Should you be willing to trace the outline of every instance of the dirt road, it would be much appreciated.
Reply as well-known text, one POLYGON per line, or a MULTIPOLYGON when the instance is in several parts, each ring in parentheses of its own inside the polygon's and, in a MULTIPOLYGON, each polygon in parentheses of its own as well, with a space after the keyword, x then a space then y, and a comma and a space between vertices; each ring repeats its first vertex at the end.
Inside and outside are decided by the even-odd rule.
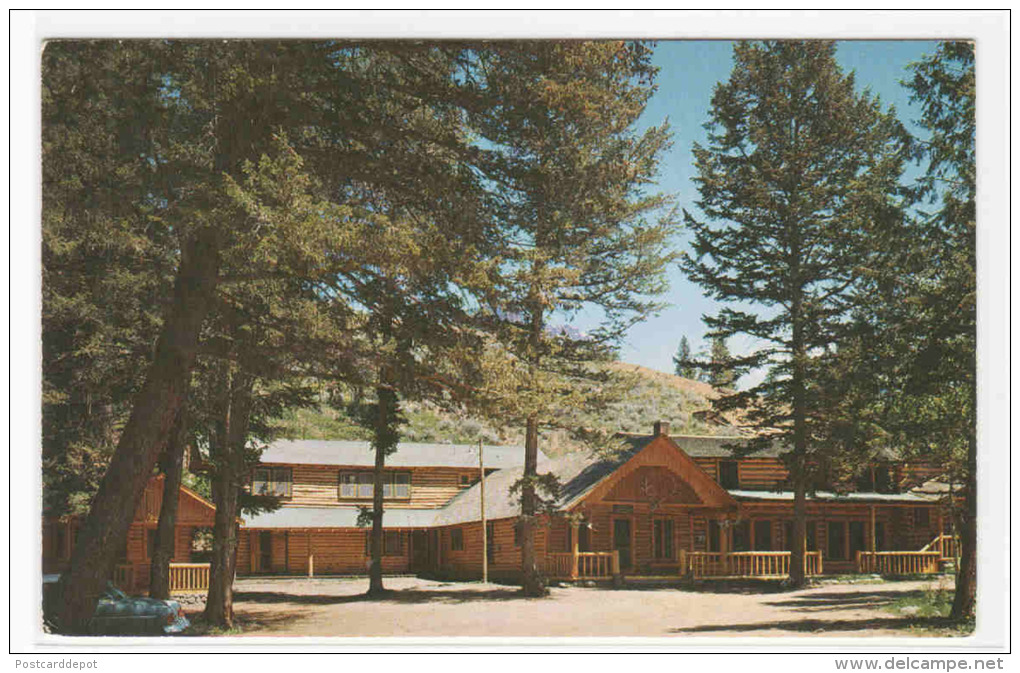
POLYGON ((246 635, 426 637, 430 636, 535 637, 629 636, 634 637, 705 636, 865 636, 922 635, 908 630, 910 617, 882 609, 905 595, 917 595, 934 585, 930 580, 871 584, 833 584, 792 592, 763 592, 745 589, 715 590, 650 589, 554 588, 547 599, 522 599, 514 587, 468 583, 446 583, 410 578, 387 578, 386 585, 393 592, 381 599, 366 599, 367 579, 285 579, 241 580, 236 583, 235 605, 246 635))

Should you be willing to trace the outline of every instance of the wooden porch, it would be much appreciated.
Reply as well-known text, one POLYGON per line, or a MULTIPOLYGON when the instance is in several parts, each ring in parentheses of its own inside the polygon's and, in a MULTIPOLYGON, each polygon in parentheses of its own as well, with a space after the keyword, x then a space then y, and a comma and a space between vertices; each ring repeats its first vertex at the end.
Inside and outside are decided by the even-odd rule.
MULTIPOLYGON (((210 568, 210 563, 169 563, 169 581, 171 593, 201 593, 207 591, 209 586, 210 568)), ((113 579, 114 584, 127 593, 135 593, 148 590, 150 578, 150 566, 147 562, 146 563, 122 564, 116 566, 113 579)))

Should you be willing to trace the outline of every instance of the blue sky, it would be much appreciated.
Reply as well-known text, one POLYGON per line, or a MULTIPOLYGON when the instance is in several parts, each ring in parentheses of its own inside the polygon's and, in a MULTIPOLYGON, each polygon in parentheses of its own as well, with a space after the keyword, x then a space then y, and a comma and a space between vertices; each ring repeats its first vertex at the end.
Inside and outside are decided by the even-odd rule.
MULTIPOLYGON (((668 117, 674 134, 674 145, 660 165, 659 185, 661 190, 676 195, 680 206, 698 215, 694 202, 697 198, 691 149, 695 142, 706 142, 703 125, 707 118, 713 88, 716 83, 727 79, 732 67, 732 41, 663 41, 657 45, 653 61, 660 67, 658 90, 649 103, 641 122, 647 125, 657 124, 668 117)), ((702 316, 716 312, 720 305, 704 296, 700 287, 689 282, 678 268, 669 271, 670 290, 663 299, 671 304, 661 314, 633 327, 630 331, 621 352, 622 361, 672 373, 672 358, 682 335, 687 335, 694 351, 705 346, 702 316)), ((894 105, 900 118, 912 128, 918 112, 910 103, 908 93, 898 82, 907 77, 907 65, 935 49, 936 43, 928 41, 847 41, 838 43, 837 57, 845 71, 855 71, 857 87, 870 89, 887 105, 894 105)), ((728 344, 734 353, 748 352, 754 345, 735 336, 728 344)), ((743 389, 757 382, 765 372, 752 372, 737 382, 743 389)), ((682 250, 688 246, 687 236, 680 230, 675 242, 682 250)), ((583 315, 577 322, 579 327, 585 327, 583 315)))

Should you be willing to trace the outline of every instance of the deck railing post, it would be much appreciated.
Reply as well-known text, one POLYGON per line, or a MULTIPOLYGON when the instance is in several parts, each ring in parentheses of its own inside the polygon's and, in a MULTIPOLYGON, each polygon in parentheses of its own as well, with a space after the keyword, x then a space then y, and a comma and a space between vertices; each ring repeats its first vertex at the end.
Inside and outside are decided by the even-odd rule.
POLYGON ((577 579, 579 574, 579 541, 578 537, 579 529, 579 525, 575 522, 571 524, 571 532, 572 548, 571 552, 572 556, 571 563, 571 579, 577 579))
POLYGON ((620 576, 620 571, 619 550, 613 550, 612 555, 612 565, 611 563, 613 577, 620 576))

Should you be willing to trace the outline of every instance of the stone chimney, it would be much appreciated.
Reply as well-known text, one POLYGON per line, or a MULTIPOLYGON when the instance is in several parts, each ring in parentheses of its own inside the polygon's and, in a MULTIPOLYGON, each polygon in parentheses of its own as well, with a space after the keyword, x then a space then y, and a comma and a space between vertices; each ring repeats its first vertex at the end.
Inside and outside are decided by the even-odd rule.
POLYGON ((668 421, 659 420, 654 423, 653 428, 653 436, 669 436, 670 425, 668 421))

